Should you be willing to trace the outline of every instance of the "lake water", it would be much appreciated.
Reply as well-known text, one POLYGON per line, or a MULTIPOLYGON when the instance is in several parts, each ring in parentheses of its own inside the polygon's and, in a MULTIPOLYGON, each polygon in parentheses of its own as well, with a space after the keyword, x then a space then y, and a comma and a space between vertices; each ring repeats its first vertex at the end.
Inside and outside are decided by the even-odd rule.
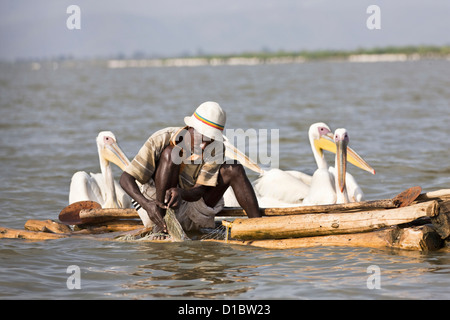
MULTIPOLYGON (((200 103, 209 100, 218 101, 227 112, 227 128, 279 129, 279 166, 283 169, 293 169, 312 173, 315 167, 307 135, 309 125, 322 120, 333 129, 347 127, 350 137, 350 145, 374 167, 378 174, 372 175, 349 166, 349 170, 361 185, 368 199, 389 198, 410 186, 420 185, 425 192, 450 187, 450 102, 450 60, 423 60, 418 61, 378 63, 323 62, 277 65, 110 69, 105 62, 56 63, 0 65, 0 176, 0 226, 22 229, 28 219, 56 219, 61 209, 67 206, 70 180, 75 171, 100 172, 95 139, 99 131, 109 130, 115 133, 124 152, 132 158, 151 133, 163 127, 183 125, 183 117, 191 114, 200 103)), ((108 242, 66 239, 37 242, 1 239, 0 244, 0 299, 361 299, 450 299, 450 252, 446 251, 426 253, 360 248, 343 248, 327 247, 279 251, 199 242, 162 244, 108 242), (68 266, 77 265, 81 273, 81 288, 70 290, 67 285, 68 266), (380 289, 368 288, 371 266, 380 267, 380 289)), ((255 173, 248 172, 253 181, 255 173)), ((121 173, 114 168, 116 177, 121 173)))

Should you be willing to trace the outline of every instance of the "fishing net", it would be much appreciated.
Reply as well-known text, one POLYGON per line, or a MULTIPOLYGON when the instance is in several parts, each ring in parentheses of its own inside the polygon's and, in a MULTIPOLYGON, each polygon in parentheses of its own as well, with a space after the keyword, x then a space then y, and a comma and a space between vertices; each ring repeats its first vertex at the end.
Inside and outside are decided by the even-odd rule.
POLYGON ((165 221, 167 226, 169 235, 172 237, 173 241, 181 241, 190 240, 188 236, 185 233, 181 225, 175 215, 175 213, 173 209, 170 208, 166 210, 166 214, 164 218, 165 221))
POLYGON ((230 237, 230 232, 229 223, 221 221, 216 221, 216 228, 206 229, 202 230, 204 234, 201 238, 201 240, 228 240, 230 237))
MULTIPOLYGON (((150 230, 138 230, 135 232, 128 232, 117 237, 114 239, 121 241, 150 241, 157 240, 157 237, 164 235, 165 239, 159 241, 174 242, 178 242, 191 240, 186 234, 176 217, 173 209, 168 208, 164 219, 167 225, 169 237, 163 233, 155 233, 150 230)), ((204 228, 200 230, 201 233, 200 240, 223 240, 227 241, 230 237, 230 229, 231 223, 225 220, 218 220, 216 224, 215 228, 204 228)))
POLYGON ((219 226, 215 228, 202 229, 200 230, 202 234, 201 238, 199 239, 204 240, 224 240, 226 236, 226 228, 223 226, 219 226))
POLYGON ((168 241, 177 242, 191 240, 185 233, 179 222, 176 217, 173 209, 169 208, 166 212, 164 219, 167 226, 169 237, 164 233, 155 233, 150 231, 146 231, 135 233, 128 233, 120 236, 116 238, 116 240, 123 241, 144 241, 155 240, 155 237, 163 236, 167 238, 163 241, 168 241))

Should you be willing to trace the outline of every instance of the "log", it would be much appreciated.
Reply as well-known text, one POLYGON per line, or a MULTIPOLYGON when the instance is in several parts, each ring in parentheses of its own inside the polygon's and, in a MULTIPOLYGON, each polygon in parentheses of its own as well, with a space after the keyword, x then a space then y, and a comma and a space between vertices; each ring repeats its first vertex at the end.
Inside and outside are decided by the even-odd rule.
MULTIPOLYGON (((261 208, 260 211, 263 216, 272 216, 289 215, 313 213, 319 213, 340 212, 348 210, 358 211, 362 210, 389 209, 398 207, 398 203, 396 197, 392 199, 378 200, 374 200, 351 203, 345 204, 325 205, 301 206, 292 206, 276 208, 261 208)), ((420 194, 415 203, 433 200, 443 201, 444 200, 450 200, 450 189, 443 189, 420 194)), ((223 217, 235 217, 246 216, 245 212, 242 208, 226 207, 216 216, 223 217)))
POLYGON ((424 216, 434 217, 438 212, 439 206, 437 202, 433 200, 428 202, 420 203, 406 207, 386 210, 379 210, 369 211, 320 214, 308 214, 284 216, 255 218, 249 219, 235 219, 231 227, 231 237, 242 240, 259 239, 278 239, 337 234, 354 233, 371 231, 382 228, 409 222, 424 216))
POLYGON ((422 202, 426 201, 433 200, 443 201, 450 200, 450 189, 442 189, 438 190, 425 193, 423 193, 417 198, 417 202, 422 202))
POLYGON ((62 234, 43 232, 24 230, 13 229, 4 227, 0 227, 0 238, 17 239, 41 240, 59 239, 68 237, 68 235, 62 234))
POLYGON ((205 241, 210 241, 241 245, 252 246, 270 249, 287 249, 304 248, 322 246, 341 246, 360 247, 383 248, 389 246, 390 242, 392 230, 390 229, 385 229, 376 231, 363 233, 353 234, 331 235, 306 237, 300 238, 278 239, 250 240, 230 240, 226 241, 222 240, 202 240, 205 241))
POLYGON ((93 224, 85 224, 76 226, 74 230, 87 230, 92 233, 116 232, 117 231, 128 231, 143 227, 142 221, 138 220, 134 220, 126 219, 128 220, 123 220, 107 221, 99 223, 93 224))
MULTIPOLYGON (((396 208, 399 206, 391 199, 386 200, 378 200, 340 204, 297 206, 291 206, 272 208, 260 208, 261 216, 268 216, 293 215, 300 214, 323 213, 337 212, 355 210, 387 209, 392 208, 396 208)), ((241 208, 227 207, 222 210, 217 216, 227 217, 228 216, 246 216, 245 210, 241 208)))
POLYGON ((300 238, 257 240, 203 240, 204 241, 209 241, 240 245, 251 246, 272 249, 286 249, 305 248, 321 246, 358 247, 377 248, 392 248, 405 250, 426 251, 435 251, 440 249, 444 246, 444 242, 434 230, 432 226, 426 225, 412 228, 406 228, 402 229, 396 226, 391 227, 375 231, 362 233, 318 236, 300 238))
POLYGON ((435 228, 437 232, 441 237, 442 239, 446 239, 450 238, 450 200, 446 200, 439 203, 439 214, 435 215, 436 216, 431 217, 431 221, 435 228))
POLYGON ((107 208, 103 209, 98 209, 80 210, 79 215, 81 219, 88 219, 94 223, 96 218, 101 222, 101 220, 127 219, 140 218, 136 210, 131 208, 120 208, 116 209, 112 208, 107 208))
POLYGON ((401 229, 398 233, 391 247, 407 250, 430 251, 436 251, 444 246, 444 241, 436 231, 433 225, 424 225, 418 227, 401 229))
POLYGON ((60 234, 63 233, 70 233, 72 230, 68 226, 58 222, 48 219, 50 220, 43 220, 45 221, 29 219, 25 224, 24 227, 26 230, 43 232, 56 233, 60 234))

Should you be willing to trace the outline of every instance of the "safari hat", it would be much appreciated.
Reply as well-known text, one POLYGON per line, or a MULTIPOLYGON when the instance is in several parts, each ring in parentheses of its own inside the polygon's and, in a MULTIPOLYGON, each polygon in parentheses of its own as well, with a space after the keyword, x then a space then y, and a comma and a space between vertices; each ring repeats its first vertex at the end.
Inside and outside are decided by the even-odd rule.
POLYGON ((211 139, 219 140, 223 140, 223 131, 225 126, 226 120, 226 113, 222 109, 218 103, 209 101, 203 103, 197 108, 192 116, 185 117, 184 120, 185 124, 193 128, 200 133, 205 136, 211 139))

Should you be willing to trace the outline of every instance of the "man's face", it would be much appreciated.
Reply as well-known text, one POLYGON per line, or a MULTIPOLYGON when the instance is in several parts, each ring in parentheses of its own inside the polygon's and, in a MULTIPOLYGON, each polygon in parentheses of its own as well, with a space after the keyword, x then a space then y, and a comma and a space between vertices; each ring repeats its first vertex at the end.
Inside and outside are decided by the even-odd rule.
POLYGON ((198 155, 202 155, 206 147, 214 141, 214 140, 211 139, 203 135, 193 128, 190 128, 193 130, 189 130, 194 134, 191 134, 191 152, 194 154, 198 155))

